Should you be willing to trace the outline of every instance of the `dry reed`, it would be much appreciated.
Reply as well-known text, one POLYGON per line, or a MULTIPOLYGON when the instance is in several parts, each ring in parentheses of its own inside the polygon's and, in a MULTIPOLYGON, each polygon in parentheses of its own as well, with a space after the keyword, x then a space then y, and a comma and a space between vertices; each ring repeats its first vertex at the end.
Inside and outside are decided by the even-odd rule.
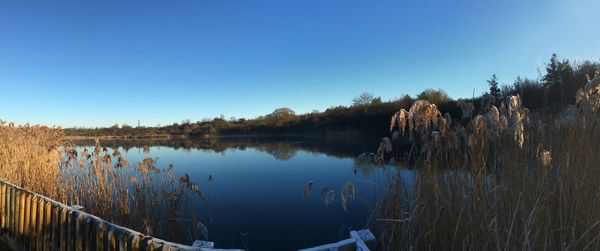
MULTIPOLYGON (((83 205, 83 210, 115 223, 161 238, 176 241, 188 242, 206 237, 206 228, 197 219, 194 205, 202 195, 199 186, 188 179, 184 180, 174 175, 172 166, 163 170, 157 167, 157 159, 147 158, 142 162, 131 167, 128 161, 122 157, 118 149, 110 153, 108 149, 97 143, 90 152, 87 148, 80 152, 68 142, 62 142, 62 129, 26 125, 18 126, 0 121, 0 177, 20 186, 70 205, 83 205)), ((149 154, 149 148, 144 147, 144 153, 149 154)))
POLYGON ((60 175, 59 165, 61 161, 60 149, 60 140, 62 136, 62 130, 55 128, 50 128, 42 126, 32 126, 28 125, 16 126, 12 123, 6 123, 0 120, 0 178, 8 179, 12 183, 39 193, 54 197, 59 195, 55 185, 60 175))
MULTIPOLYGON (((519 96, 508 97, 497 111, 487 112, 467 123, 467 127, 454 126, 451 133, 440 133, 442 147, 436 148, 435 157, 430 159, 425 155, 418 156, 409 162, 417 170, 411 181, 400 175, 390 175, 384 198, 378 204, 374 213, 374 226, 378 234, 379 247, 384 250, 552 250, 600 250, 600 193, 600 170, 597 165, 600 161, 600 120, 598 104, 600 79, 599 74, 580 91, 577 104, 569 107, 555 118, 546 114, 538 114, 532 119, 528 111, 522 107, 519 96), (491 122, 498 123, 501 129, 503 115, 510 122, 504 131, 489 133, 491 122), (446 144, 454 139, 461 143, 456 145, 446 144)), ((488 111, 493 109, 490 104, 488 111)))

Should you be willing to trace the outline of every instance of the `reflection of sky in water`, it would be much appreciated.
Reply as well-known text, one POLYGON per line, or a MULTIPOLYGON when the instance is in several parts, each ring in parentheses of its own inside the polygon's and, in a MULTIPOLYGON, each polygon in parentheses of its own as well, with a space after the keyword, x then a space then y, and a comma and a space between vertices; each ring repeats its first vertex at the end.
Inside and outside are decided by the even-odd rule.
POLYGON ((232 247, 241 248, 246 247, 255 250, 287 250, 307 247, 330 242, 334 242, 346 237, 349 229, 360 229, 364 227, 369 216, 369 211, 384 190, 381 186, 386 180, 385 171, 379 168, 369 172, 353 171, 354 161, 349 158, 337 158, 300 150, 288 160, 277 159, 271 154, 248 147, 244 150, 229 149, 222 153, 204 150, 194 150, 175 149, 168 147, 151 147, 150 154, 144 154, 142 148, 129 148, 129 152, 119 149, 124 158, 128 159, 132 165, 148 157, 159 157, 157 167, 164 168, 173 163, 177 176, 187 173, 192 181, 198 184, 206 197, 203 202, 208 209, 209 218, 204 218, 209 234, 209 240, 216 242, 217 247, 224 248, 232 247), (341 206, 339 191, 350 179, 355 183, 357 199, 350 203, 346 213, 341 206), (320 197, 321 188, 331 186, 335 191, 335 201, 326 207, 320 197), (308 198, 303 198, 304 185, 310 180, 314 181, 314 186, 308 198), (208 181, 209 174, 213 177, 212 181, 208 181))

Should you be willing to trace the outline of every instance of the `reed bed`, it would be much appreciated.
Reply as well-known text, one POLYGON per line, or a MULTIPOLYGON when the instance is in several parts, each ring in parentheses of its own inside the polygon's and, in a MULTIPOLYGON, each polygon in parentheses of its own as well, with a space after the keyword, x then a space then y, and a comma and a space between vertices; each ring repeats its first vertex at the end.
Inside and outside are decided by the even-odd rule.
MULTIPOLYGON (((174 174, 174 166, 170 165, 162 169, 158 165, 158 159, 149 157, 138 163, 131 164, 123 157, 118 149, 109 149, 98 144, 91 149, 86 148, 79 152, 72 146, 66 146, 64 150, 60 181, 66 189, 61 193, 68 204, 82 206, 89 212, 115 223, 135 229, 148 235, 184 243, 190 243, 197 239, 208 239, 207 229, 199 219, 199 213, 198 202, 204 198, 198 184, 191 182, 187 173, 180 177, 174 174)), ((144 155, 149 156, 150 148, 144 147, 144 155)))
MULTIPOLYGON (((160 168, 157 159, 148 157, 141 162, 130 164, 121 154, 118 149, 110 150, 98 143, 93 148, 78 151, 71 143, 62 140, 62 129, 26 125, 18 126, 0 121, 0 177, 20 186, 52 198, 69 205, 79 205, 85 211, 117 224, 134 229, 148 235, 182 243, 190 243, 195 240, 208 238, 208 230, 199 220, 201 211, 198 203, 203 197, 199 186, 191 181, 187 174, 181 177, 175 175, 172 165, 160 168)), ((144 148, 145 155, 149 156, 149 149, 144 148)))
POLYGON ((62 132, 60 129, 41 126, 35 126, 25 125, 17 126, 12 123, 7 123, 0 120, 0 178, 7 179, 14 184, 27 188, 35 192, 47 195, 53 197, 57 197, 56 183, 60 176, 60 166, 61 158, 60 151, 62 132))
MULTIPOLYGON (((600 119, 599 115, 600 87, 600 73, 579 92, 578 102, 559 115, 537 114, 530 115, 528 110, 522 108, 519 96, 513 96, 501 101, 500 109, 496 108, 494 100, 481 108, 478 115, 464 123, 457 120, 446 124, 430 122, 428 126, 412 126, 409 130, 420 127, 419 131, 413 131, 413 135, 407 135, 414 148, 409 154, 400 156, 388 151, 381 159, 402 158, 405 164, 416 168, 414 183, 399 175, 390 175, 384 198, 378 203, 373 215, 373 222, 377 232, 380 249, 389 250, 600 250, 600 182, 600 119), (507 121, 506 126, 501 123, 503 115, 507 121)), ((392 132, 399 122, 392 122, 392 132)), ((440 121, 441 116, 435 114, 434 119, 440 121)), ((414 120, 403 124, 418 123, 414 120)))

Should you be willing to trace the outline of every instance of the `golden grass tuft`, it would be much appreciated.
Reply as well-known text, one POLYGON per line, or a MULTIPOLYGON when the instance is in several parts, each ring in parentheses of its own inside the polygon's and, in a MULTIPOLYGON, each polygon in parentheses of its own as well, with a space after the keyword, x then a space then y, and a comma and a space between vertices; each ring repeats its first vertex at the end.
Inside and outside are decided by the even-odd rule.
POLYGON ((60 153, 61 147, 62 130, 58 128, 52 128, 41 126, 32 126, 28 125, 16 126, 12 123, 6 123, 0 120, 0 178, 6 179, 12 183, 38 193, 54 197, 58 195, 56 184, 60 175, 60 165, 62 158, 60 153))
POLYGON ((345 211, 347 211, 347 207, 348 203, 354 200, 355 198, 356 193, 354 184, 352 181, 348 181, 344 186, 341 191, 340 193, 341 203, 344 210, 345 211))

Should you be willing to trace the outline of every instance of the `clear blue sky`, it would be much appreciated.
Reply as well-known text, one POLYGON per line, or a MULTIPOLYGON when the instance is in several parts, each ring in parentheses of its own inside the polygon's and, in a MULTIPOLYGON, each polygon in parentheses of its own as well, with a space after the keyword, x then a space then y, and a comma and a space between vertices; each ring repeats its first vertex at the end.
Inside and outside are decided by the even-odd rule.
POLYGON ((444 88, 453 98, 470 97, 474 87, 478 95, 486 89, 486 80, 495 72, 503 83, 511 83, 518 75, 534 78, 555 51, 560 58, 600 60, 600 1, 592 0, 573 1, 519 0, 485 1, 313 1, 189 0, 167 1, 32 1, 0 0, 0 118, 6 121, 52 125, 93 127, 127 123, 134 126, 139 118, 143 125, 169 124, 187 119, 194 121, 219 115, 250 118, 269 113, 277 107, 289 107, 300 113, 324 109, 337 105, 349 105, 353 97, 366 90, 387 100, 406 94, 414 95, 426 88, 444 88))

